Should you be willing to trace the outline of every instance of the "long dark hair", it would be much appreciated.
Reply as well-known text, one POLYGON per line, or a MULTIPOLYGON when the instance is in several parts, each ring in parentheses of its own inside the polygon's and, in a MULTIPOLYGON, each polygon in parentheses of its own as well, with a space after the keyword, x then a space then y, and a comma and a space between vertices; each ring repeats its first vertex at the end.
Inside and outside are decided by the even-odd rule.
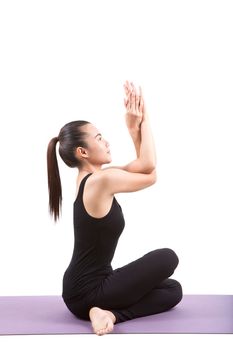
POLYGON ((54 221, 56 222, 60 215, 62 203, 62 190, 60 177, 56 153, 56 145, 59 140, 59 154, 62 159, 68 166, 73 168, 81 165, 80 161, 75 157, 75 151, 77 147, 89 148, 85 140, 87 133, 79 129, 83 126, 91 122, 82 120, 78 120, 65 124, 61 129, 58 136, 51 139, 48 145, 47 152, 47 168, 48 180, 49 202, 49 209, 50 215, 54 217, 54 221))

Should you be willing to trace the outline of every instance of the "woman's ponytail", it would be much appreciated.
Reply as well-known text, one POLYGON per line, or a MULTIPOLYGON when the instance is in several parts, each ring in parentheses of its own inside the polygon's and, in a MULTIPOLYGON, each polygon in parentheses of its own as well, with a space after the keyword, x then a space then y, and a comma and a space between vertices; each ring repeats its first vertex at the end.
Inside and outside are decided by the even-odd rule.
POLYGON ((48 145, 47 152, 47 166, 48 180, 49 202, 49 208, 50 214, 54 217, 55 223, 59 217, 61 209, 62 199, 62 192, 61 183, 58 165, 56 154, 56 145, 58 141, 58 137, 53 137, 50 141, 48 145))
POLYGON ((48 179, 49 201, 49 209, 50 213, 54 218, 55 222, 59 219, 62 203, 62 191, 59 171, 56 153, 56 145, 59 140, 59 154, 61 158, 65 163, 69 167, 73 168, 81 166, 80 160, 76 156, 76 148, 79 147, 89 148, 86 139, 88 133, 82 130, 82 126, 91 123, 83 120, 81 120, 66 123, 61 129, 58 136, 51 139, 48 145, 47 152, 47 163, 48 179))

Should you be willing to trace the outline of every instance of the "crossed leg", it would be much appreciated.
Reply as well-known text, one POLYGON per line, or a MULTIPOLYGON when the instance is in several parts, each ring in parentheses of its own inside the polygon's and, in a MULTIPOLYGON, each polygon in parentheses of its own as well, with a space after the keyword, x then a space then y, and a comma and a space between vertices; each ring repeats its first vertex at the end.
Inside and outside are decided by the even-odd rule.
POLYGON ((135 318, 163 312, 173 307, 181 301, 182 297, 182 288, 179 282, 173 279, 167 278, 172 275, 179 262, 178 258, 174 251, 168 248, 162 248, 150 252, 127 265, 113 271, 102 283, 95 298, 94 305, 90 310, 89 315, 95 333, 100 335, 113 331, 113 323, 123 322, 135 318))

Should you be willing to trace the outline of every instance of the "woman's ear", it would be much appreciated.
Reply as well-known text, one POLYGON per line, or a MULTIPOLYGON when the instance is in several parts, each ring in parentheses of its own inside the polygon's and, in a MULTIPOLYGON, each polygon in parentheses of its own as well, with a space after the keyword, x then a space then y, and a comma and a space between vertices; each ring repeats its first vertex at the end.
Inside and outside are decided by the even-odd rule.
POLYGON ((76 155, 78 158, 78 159, 82 160, 82 158, 87 158, 88 156, 88 152, 84 149, 86 148, 81 147, 77 147, 76 150, 76 155))

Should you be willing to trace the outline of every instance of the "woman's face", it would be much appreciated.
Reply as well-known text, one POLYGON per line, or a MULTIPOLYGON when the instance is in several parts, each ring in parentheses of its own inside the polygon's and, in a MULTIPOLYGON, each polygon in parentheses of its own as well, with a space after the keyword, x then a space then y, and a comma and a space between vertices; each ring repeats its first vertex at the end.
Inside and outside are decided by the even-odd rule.
POLYGON ((86 142, 88 146, 88 148, 78 147, 77 149, 79 157, 80 158, 81 156, 81 160, 85 160, 94 165, 100 165, 104 164, 109 163, 112 161, 109 147, 109 143, 105 140, 100 132, 93 124, 89 123, 83 126, 82 127, 82 131, 89 133, 86 137, 86 142))

